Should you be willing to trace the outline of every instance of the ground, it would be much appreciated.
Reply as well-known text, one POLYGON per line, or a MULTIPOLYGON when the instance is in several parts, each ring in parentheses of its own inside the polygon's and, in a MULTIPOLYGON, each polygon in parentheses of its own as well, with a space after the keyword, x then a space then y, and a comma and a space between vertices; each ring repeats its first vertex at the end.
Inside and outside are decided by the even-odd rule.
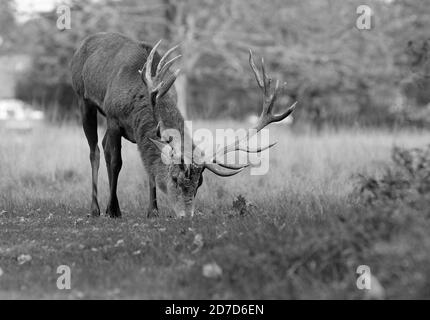
MULTIPOLYGON (((359 233, 360 221, 357 217, 363 209, 353 193, 358 174, 378 174, 390 159, 392 146, 422 146, 429 142, 430 132, 412 131, 393 132, 373 130, 327 131, 322 133, 294 132, 287 127, 273 125, 270 130, 271 139, 280 141, 270 152, 270 170, 265 176, 250 176, 249 170, 230 178, 220 178, 206 171, 204 183, 197 195, 198 214, 192 218, 176 220, 166 204, 161 205, 161 216, 156 219, 146 219, 148 189, 146 176, 135 145, 124 141, 123 148, 124 165, 119 180, 118 193, 123 219, 89 218, 91 181, 88 146, 81 128, 70 125, 58 127, 45 125, 30 132, 0 131, 0 299, 23 298, 67 298, 220 299, 337 298, 364 298, 364 293, 356 287, 358 265, 369 265, 388 298, 407 297, 426 294, 420 288, 403 290, 408 284, 429 281, 418 278, 399 286, 399 280, 386 271, 377 251, 370 245, 367 236, 359 233), (71 267, 71 290, 59 290, 56 285, 60 264, 71 267)), ((102 155, 99 184, 99 200, 103 212, 107 202, 107 175, 102 155)), ((224 123, 198 123, 200 127, 225 127, 224 123)))

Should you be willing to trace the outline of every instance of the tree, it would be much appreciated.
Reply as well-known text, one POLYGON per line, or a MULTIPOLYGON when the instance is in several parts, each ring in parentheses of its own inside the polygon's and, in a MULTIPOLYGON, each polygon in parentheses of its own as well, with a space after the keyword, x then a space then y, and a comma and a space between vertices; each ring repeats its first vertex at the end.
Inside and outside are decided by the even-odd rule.
MULTIPOLYGON (((182 0, 103 0, 85 2, 75 0, 72 4, 72 29, 61 32, 53 27, 57 17, 55 11, 28 22, 24 28, 22 43, 33 57, 33 68, 26 77, 21 92, 35 96, 43 104, 53 103, 63 106, 60 115, 72 105, 69 95, 71 91, 68 63, 79 41, 86 36, 97 31, 114 31, 123 33, 135 39, 154 44, 160 39, 165 39, 161 47, 162 52, 179 43, 182 58, 177 65, 183 71, 176 82, 179 109, 191 117, 226 117, 241 118, 258 110, 260 96, 248 64, 248 50, 252 48, 256 56, 264 57, 270 74, 275 78, 289 82, 283 93, 284 104, 298 99, 300 106, 295 114, 303 121, 311 122, 318 127, 358 123, 377 124, 393 120, 397 116, 392 107, 408 75, 415 74, 408 64, 408 41, 413 40, 413 50, 418 50, 428 35, 430 12, 425 0, 386 1, 372 0, 367 2, 373 11, 372 30, 358 30, 355 24, 357 19, 356 8, 363 3, 358 0, 182 0)), ((423 96, 423 90, 408 90, 413 97, 423 96)))
POLYGON ((0 52, 7 52, 11 50, 13 46, 14 42, 17 38, 16 27, 16 22, 14 14, 15 10, 14 9, 12 0, 2 0, 0 3, 0 52))

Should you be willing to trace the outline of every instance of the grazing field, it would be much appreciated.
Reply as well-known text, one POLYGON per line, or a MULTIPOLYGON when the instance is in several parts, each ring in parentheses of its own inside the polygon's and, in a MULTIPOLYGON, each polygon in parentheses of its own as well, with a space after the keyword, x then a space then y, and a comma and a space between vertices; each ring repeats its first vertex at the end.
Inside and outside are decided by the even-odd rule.
MULTIPOLYGON (((356 266, 367 264, 382 287, 374 295, 389 298, 430 297, 429 258, 430 236, 419 227, 428 223, 428 215, 413 228, 403 229, 403 222, 363 206, 354 193, 358 173, 378 175, 389 162, 392 146, 421 147, 429 142, 430 132, 347 131, 315 133, 294 133, 283 127, 272 126, 270 130, 271 139, 280 141, 270 152, 270 171, 264 176, 249 176, 249 169, 232 178, 220 178, 206 171, 204 183, 197 195, 198 214, 191 219, 174 219, 167 205, 162 204, 160 218, 146 219, 148 192, 146 176, 135 145, 123 142, 123 168, 120 174, 118 192, 123 218, 115 220, 106 217, 88 218, 91 184, 88 146, 81 128, 70 126, 56 127, 44 126, 27 133, 0 131, 0 298, 110 298, 177 299, 298 298, 364 298, 364 292, 356 288, 356 266), (59 290, 56 285, 58 265, 68 265, 71 269, 71 290, 59 290)), ((102 211, 106 208, 108 189, 107 175, 102 154, 99 181, 99 198, 102 211)), ((200 127, 226 127, 225 123, 198 123, 200 127)))

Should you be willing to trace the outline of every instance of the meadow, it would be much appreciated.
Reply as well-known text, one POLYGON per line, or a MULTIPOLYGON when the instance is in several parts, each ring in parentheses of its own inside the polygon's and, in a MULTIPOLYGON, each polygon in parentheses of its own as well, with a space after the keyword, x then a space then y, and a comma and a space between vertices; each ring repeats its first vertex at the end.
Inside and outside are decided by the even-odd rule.
MULTIPOLYGON (((121 219, 86 217, 89 212, 91 179, 88 146, 81 128, 70 125, 60 126, 43 125, 28 132, 0 131, 0 268, 0 299, 25 298, 47 299, 52 298, 90 299, 94 298, 191 299, 304 299, 362 299, 367 295, 356 287, 358 265, 368 265, 380 288, 379 297, 392 298, 430 297, 429 258, 430 237, 427 230, 429 216, 409 214, 407 222, 382 210, 366 207, 355 194, 359 174, 378 176, 390 164, 392 146, 423 147, 429 142, 430 132, 422 131, 349 130, 314 132, 295 132, 286 127, 273 125, 270 129, 271 140, 280 141, 270 152, 270 171, 264 176, 251 176, 248 169, 233 178, 220 178, 206 171, 204 183, 197 195, 197 214, 193 218, 175 219, 162 197, 160 218, 147 219, 148 186, 145 172, 135 145, 123 141, 123 166, 119 180, 118 195, 123 215, 121 219), (59 290, 56 285, 59 265, 71 266, 71 290, 59 290)), ((99 174, 99 201, 103 212, 107 208, 108 184, 103 154, 99 174)), ((197 126, 210 128, 239 127, 238 123, 201 123, 197 126)))

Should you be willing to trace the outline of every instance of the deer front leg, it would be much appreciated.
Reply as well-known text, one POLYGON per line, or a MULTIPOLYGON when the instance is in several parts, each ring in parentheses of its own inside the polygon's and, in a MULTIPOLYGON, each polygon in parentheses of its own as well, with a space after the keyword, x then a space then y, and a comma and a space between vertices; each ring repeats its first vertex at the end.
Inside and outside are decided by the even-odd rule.
POLYGON ((91 213, 92 216, 100 216, 100 211, 97 196, 98 175, 100 156, 100 152, 98 147, 97 122, 97 111, 96 106, 92 104, 86 100, 80 100, 80 104, 82 116, 82 121, 83 127, 90 149, 90 156, 92 183, 92 190, 91 213))
POLYGON ((153 218, 158 216, 158 209, 156 195, 156 186, 155 179, 154 175, 150 174, 149 177, 149 189, 150 197, 149 201, 150 201, 149 207, 147 215, 148 218, 153 218))
POLYGON ((117 185, 119 173, 121 169, 122 165, 121 150, 121 136, 119 128, 110 128, 108 123, 108 128, 106 132, 105 136, 103 140, 103 145, 105 157, 109 180, 110 192, 109 202, 106 210, 106 214, 113 218, 117 218, 121 217, 121 213, 118 201, 117 194, 117 185))

